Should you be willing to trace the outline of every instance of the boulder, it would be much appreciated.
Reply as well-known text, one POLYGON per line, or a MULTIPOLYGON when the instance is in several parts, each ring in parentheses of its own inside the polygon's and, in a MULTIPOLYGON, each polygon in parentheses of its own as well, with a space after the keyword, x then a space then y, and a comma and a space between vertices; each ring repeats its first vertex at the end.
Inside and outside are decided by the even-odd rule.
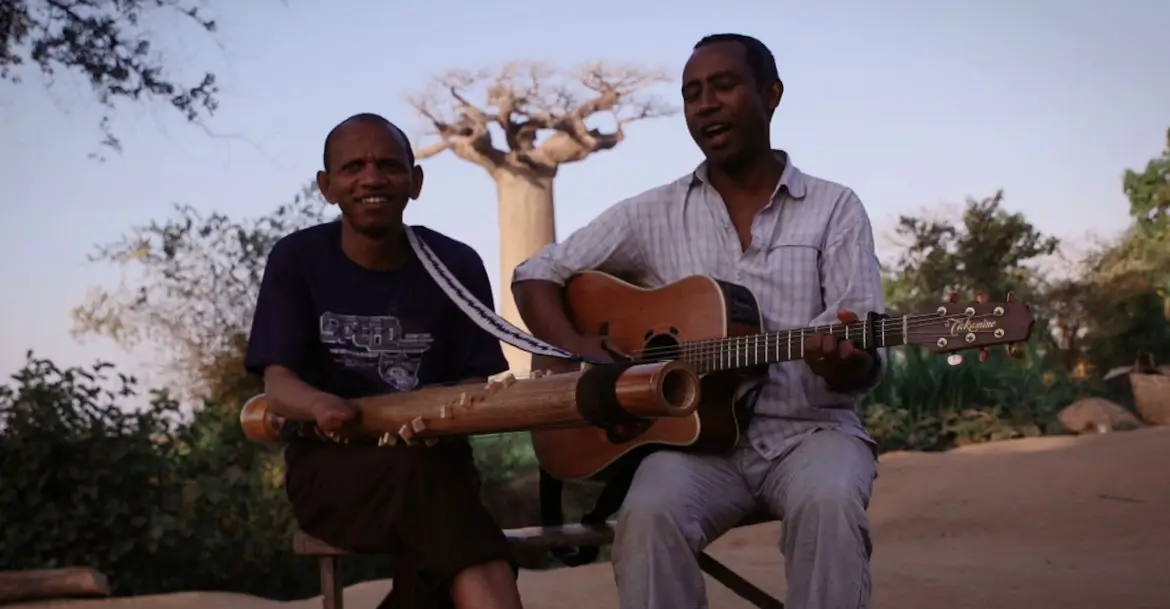
POLYGON ((1120 405, 1105 399, 1096 397, 1091 397, 1078 400, 1064 408, 1058 415, 1058 419, 1063 426, 1070 431, 1080 434, 1089 433, 1096 433, 1137 428, 1142 426, 1139 420, 1131 413, 1120 405))

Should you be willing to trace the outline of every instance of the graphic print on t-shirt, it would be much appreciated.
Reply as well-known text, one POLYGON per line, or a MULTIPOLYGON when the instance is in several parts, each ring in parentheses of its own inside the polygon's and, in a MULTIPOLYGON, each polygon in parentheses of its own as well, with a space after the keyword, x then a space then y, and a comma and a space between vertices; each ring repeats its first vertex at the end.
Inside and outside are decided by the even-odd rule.
POLYGON ((398 317, 388 315, 368 316, 340 314, 325 312, 320 317, 320 341, 329 348, 335 363, 347 369, 364 374, 375 373, 383 382, 400 391, 410 391, 418 385, 418 370, 423 354, 430 349, 434 339, 429 333, 405 333, 398 317))

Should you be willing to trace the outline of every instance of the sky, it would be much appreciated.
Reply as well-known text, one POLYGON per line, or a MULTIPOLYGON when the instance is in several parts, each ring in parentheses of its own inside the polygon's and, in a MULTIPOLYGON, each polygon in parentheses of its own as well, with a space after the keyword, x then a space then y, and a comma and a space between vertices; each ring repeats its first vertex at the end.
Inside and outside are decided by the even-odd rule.
MULTIPOLYGON (((163 104, 121 104, 113 124, 125 150, 101 163, 87 157, 98 147, 101 109, 84 83, 62 73, 51 83, 35 71, 26 71, 21 85, 0 84, 1 281, 7 297, 0 301, 0 370, 7 377, 22 367, 27 349, 69 367, 105 359, 151 383, 151 352, 125 352, 106 339, 74 339, 71 313, 92 286, 117 287, 123 270, 86 260, 98 244, 115 241, 133 226, 171 217, 174 203, 241 217, 258 217, 291 200, 319 170, 323 137, 335 123, 356 112, 380 112, 420 139, 423 125, 403 99, 448 69, 490 68, 510 60, 542 60, 566 69, 596 59, 638 63, 667 70, 675 80, 655 91, 679 106, 678 79, 693 44, 705 34, 728 31, 756 35, 772 49, 787 90, 772 126, 772 140, 804 172, 850 186, 860 195, 883 243, 899 216, 1004 190, 1007 209, 1022 212, 1042 230, 1073 243, 1118 233, 1129 222, 1120 176, 1161 153, 1170 123, 1170 3, 1160 0, 1104 1, 888 0, 669 2, 523 0, 418 2, 263 0, 245 2, 208 1, 220 30, 210 37, 172 17, 148 20, 173 73, 190 80, 209 69, 219 75, 220 108, 204 128, 190 125, 163 104)), ((701 158, 678 115, 634 124, 619 147, 562 168, 556 183, 557 231, 563 237, 617 201, 690 172, 701 158)), ((470 244, 482 254, 499 297, 495 187, 483 171, 446 153, 422 163, 428 175, 422 197, 407 210, 407 222, 429 226, 470 244)))

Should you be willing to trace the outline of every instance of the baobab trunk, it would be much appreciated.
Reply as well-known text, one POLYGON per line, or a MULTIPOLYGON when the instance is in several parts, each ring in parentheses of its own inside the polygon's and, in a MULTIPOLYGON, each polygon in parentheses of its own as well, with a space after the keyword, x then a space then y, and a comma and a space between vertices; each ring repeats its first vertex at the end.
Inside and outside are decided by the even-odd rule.
MULTIPOLYGON (((499 310, 502 317, 522 329, 527 330, 518 313, 510 288, 512 275, 515 267, 547 245, 555 241, 555 226, 553 192, 553 177, 528 178, 502 171, 496 178, 498 201, 500 248, 500 283, 499 310)), ((520 373, 529 371, 531 355, 504 343, 503 348, 511 372, 520 373)))

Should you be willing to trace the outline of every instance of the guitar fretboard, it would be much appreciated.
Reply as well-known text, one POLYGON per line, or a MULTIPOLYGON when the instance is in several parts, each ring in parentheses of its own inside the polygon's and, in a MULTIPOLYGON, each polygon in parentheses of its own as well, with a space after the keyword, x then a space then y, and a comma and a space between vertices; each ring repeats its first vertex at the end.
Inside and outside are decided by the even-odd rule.
POLYGON ((868 320, 847 324, 839 323, 736 337, 686 342, 670 356, 690 364, 699 374, 752 367, 801 359, 816 334, 829 334, 842 339, 851 341, 858 347, 864 349, 904 345, 908 338, 908 318, 902 316, 875 320, 872 336, 874 344, 870 344, 870 329, 868 320))

